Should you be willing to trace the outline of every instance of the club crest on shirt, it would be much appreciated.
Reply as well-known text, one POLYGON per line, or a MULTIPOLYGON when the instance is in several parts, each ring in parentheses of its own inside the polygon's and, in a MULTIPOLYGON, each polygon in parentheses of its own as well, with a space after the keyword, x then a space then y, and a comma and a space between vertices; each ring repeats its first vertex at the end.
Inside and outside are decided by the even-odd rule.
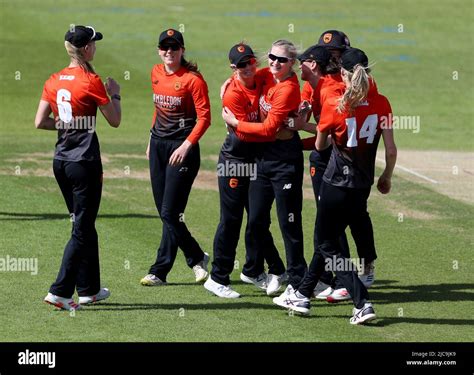
POLYGON ((177 92, 182 86, 182 83, 180 82, 175 82, 175 83, 174 87, 177 92))
POLYGON ((238 179, 236 178, 231 178, 229 181, 229 186, 232 188, 236 188, 238 185, 238 179))

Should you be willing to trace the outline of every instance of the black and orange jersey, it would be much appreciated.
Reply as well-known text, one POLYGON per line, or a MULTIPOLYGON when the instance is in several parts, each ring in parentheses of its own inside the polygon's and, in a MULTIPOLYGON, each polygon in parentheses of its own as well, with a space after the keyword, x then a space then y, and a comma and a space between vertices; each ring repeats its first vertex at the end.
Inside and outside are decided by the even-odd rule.
MULTIPOLYGON (((344 93, 345 87, 340 73, 336 73, 338 74, 326 75, 320 78, 314 91, 308 81, 304 84, 301 94, 301 101, 307 100, 311 104, 314 120, 317 122, 320 115, 323 104, 325 102, 332 96, 340 97, 344 93)), ((304 150, 315 150, 316 135, 312 137, 309 137, 302 140, 304 150)))
POLYGON ((157 64, 152 68, 151 76, 153 95, 153 100, 155 107, 151 132, 152 136, 177 140, 187 140, 194 144, 196 144, 210 125, 211 118, 210 103, 208 95, 208 87, 201 74, 189 71, 186 67, 182 67, 176 72, 171 74, 167 73, 163 64, 157 64))
POLYGON ((70 161, 91 160, 100 160, 100 151, 98 139, 95 131, 97 107, 108 104, 110 100, 101 79, 97 74, 88 72, 81 67, 68 67, 55 73, 45 82, 41 99, 48 102, 55 117, 58 134, 54 159, 70 161))
POLYGON ((300 95, 298 79, 295 74, 284 81, 278 83, 274 80, 269 68, 263 68, 258 72, 265 78, 262 92, 259 102, 259 106, 260 122, 253 122, 239 121, 238 128, 239 132, 248 135, 257 135, 263 137, 267 137, 273 141, 260 144, 258 154, 263 156, 267 160, 285 160, 297 158, 301 155, 302 145, 299 137, 298 132, 294 132, 293 137, 288 140, 280 140, 276 139, 277 133, 286 126, 285 120, 290 117, 296 117, 300 100, 300 95))
MULTIPOLYGON (((239 121, 248 122, 255 122, 259 121, 259 102, 264 86, 267 85, 268 77, 266 74, 262 74, 262 70, 257 72, 255 79, 255 86, 252 90, 247 88, 237 79, 233 78, 227 88, 223 98, 223 106, 228 107, 239 121)), ((263 142, 273 140, 275 136, 267 136, 260 134, 241 132, 240 127, 234 131, 240 140, 248 142, 263 142)))
POLYGON ((318 131, 323 132, 328 132, 332 137, 333 148, 330 160, 323 178, 326 182, 336 186, 355 188, 366 188, 371 186, 374 181, 375 161, 377 148, 382 131, 382 124, 389 126, 392 118, 392 112, 390 104, 387 98, 377 92, 376 84, 371 84, 366 101, 357 106, 352 113, 345 111, 341 113, 337 112, 338 97, 332 96, 323 104, 318 131))
MULTIPOLYGON (((254 122, 259 121, 259 102, 266 76, 257 72, 255 79, 255 86, 251 89, 247 88, 237 79, 233 77, 226 90, 223 97, 223 106, 229 108, 239 121, 243 121, 254 122)), ((254 148, 251 143, 258 142, 267 142, 273 140, 273 137, 267 137, 259 135, 241 133, 238 129, 229 128, 228 134, 222 147, 221 151, 226 158, 231 160, 246 161, 253 160, 253 152, 254 148)))
MULTIPOLYGON (((238 128, 239 132, 243 134, 253 135, 257 135, 265 137, 275 138, 278 131, 285 126, 285 120, 289 117, 293 117, 296 115, 300 101, 300 95, 298 79, 294 73, 291 77, 281 82, 277 83, 273 79, 265 79, 265 82, 259 103, 259 108, 262 122, 253 122, 239 121, 238 128)), ((262 75, 271 75, 269 68, 265 68, 260 70, 262 75)))

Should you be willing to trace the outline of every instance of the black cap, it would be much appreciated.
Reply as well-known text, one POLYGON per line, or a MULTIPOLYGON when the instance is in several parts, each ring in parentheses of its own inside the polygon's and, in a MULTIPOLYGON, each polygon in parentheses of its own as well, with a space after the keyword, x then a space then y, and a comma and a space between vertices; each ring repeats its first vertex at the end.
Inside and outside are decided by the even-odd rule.
POLYGON ((301 62, 307 60, 313 60, 322 65, 322 66, 326 66, 328 65, 331 58, 331 53, 324 47, 316 45, 310 47, 297 57, 301 62))
POLYGON ((364 67, 368 67, 368 58, 365 53, 361 50, 356 48, 349 48, 341 54, 341 66, 346 70, 351 71, 358 63, 364 67))
POLYGON ((164 40, 170 39, 176 42, 182 47, 184 47, 184 39, 182 33, 174 29, 167 29, 160 34, 159 39, 158 45, 161 45, 164 40))
POLYGON ((322 33, 320 37, 317 45, 322 46, 329 48, 343 50, 350 46, 350 42, 346 34, 340 31, 336 30, 328 30, 322 33))
POLYGON ((230 49, 229 54, 229 60, 231 64, 236 65, 244 58, 246 57, 255 58, 255 55, 251 47, 245 44, 236 44, 230 49))
POLYGON ((90 26, 72 25, 72 27, 66 32, 65 37, 65 41, 69 42, 76 47, 79 48, 86 46, 90 41, 95 41, 103 39, 102 33, 96 32, 94 28, 90 26))

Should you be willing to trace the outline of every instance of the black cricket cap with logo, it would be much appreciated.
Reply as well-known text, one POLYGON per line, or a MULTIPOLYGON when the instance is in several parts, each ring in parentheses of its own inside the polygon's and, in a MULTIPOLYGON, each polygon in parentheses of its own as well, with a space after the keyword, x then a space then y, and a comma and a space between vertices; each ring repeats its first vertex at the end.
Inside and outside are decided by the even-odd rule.
POLYGON ((165 41, 173 41, 177 43, 182 47, 184 47, 184 39, 182 33, 177 30, 173 29, 167 29, 160 34, 158 43, 159 47, 165 41))
POLYGON ((245 44, 240 43, 235 45, 230 49, 229 54, 229 59, 230 63, 236 66, 237 66, 242 59, 247 58, 255 58, 255 55, 251 47, 245 44))
POLYGON ((335 30, 328 30, 323 32, 320 37, 317 45, 325 47, 331 49, 335 49, 344 50, 349 47, 350 47, 350 43, 349 39, 346 34, 341 31, 335 30))
POLYGON ((99 32, 96 32, 94 28, 90 26, 72 25, 72 27, 66 32, 65 37, 65 41, 67 41, 76 47, 79 48, 86 46, 89 42, 94 41, 103 40, 103 34, 99 32))

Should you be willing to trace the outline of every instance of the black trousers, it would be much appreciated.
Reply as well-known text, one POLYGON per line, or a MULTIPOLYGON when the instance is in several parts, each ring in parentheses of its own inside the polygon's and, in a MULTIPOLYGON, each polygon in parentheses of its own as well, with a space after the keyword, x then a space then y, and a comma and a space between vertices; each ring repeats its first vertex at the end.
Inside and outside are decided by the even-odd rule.
POLYGON ((100 289, 100 275, 98 239, 95 224, 100 204, 102 188, 102 166, 101 161, 82 161, 74 162, 53 159, 53 171, 62 193, 72 220, 72 230, 71 237, 65 248, 60 269, 56 280, 50 288, 50 292, 63 298, 71 298, 76 288, 79 296, 91 296, 98 293, 100 289))
MULTIPOLYGON (((327 166, 332 150, 332 145, 328 148, 320 152, 315 150, 310 153, 309 161, 310 167, 310 173, 316 206, 317 209, 318 205, 319 193, 323 180, 323 176, 327 166)), ((342 285, 337 278, 333 277, 333 273, 329 271, 324 271, 319 280, 337 289, 342 288, 342 285)), ((349 247, 345 233, 340 237, 341 245, 341 250, 345 256, 349 257, 349 247)), ((318 245, 316 230, 316 222, 315 222, 313 238, 314 244, 314 249, 316 249, 318 245)))
POLYGON ((200 167, 200 153, 199 144, 194 145, 189 152, 182 164, 175 166, 169 165, 169 159, 173 152, 182 144, 183 140, 170 140, 151 137, 149 159, 152 189, 155 203, 163 224, 161 242, 157 251, 156 261, 150 268, 149 273, 154 274, 164 282, 173 265, 176 258, 178 247, 182 249, 188 266, 192 267, 203 260, 204 253, 198 243, 192 236, 185 223, 184 213, 192 185, 200 167))
MULTIPOLYGON (((371 262, 377 258, 374 240, 373 229, 372 223, 368 212, 366 211, 364 215, 361 215, 359 222, 351 223, 349 227, 356 246, 359 258, 364 260, 366 264, 371 262)), ((332 150, 332 145, 328 148, 320 152, 316 151, 312 151, 310 155, 310 172, 316 203, 318 207, 318 199, 320 187, 323 180, 323 176, 325 172, 332 150)), ((349 258, 350 251, 346 235, 344 231, 339 239, 342 253, 349 258)), ((324 273, 320 280, 330 285, 330 273, 324 273)), ((342 287, 337 279, 332 281, 336 288, 342 287)), ((314 240, 316 249, 317 246, 316 227, 315 227, 314 240)))
POLYGON ((360 220, 367 210, 367 200, 370 193, 370 188, 364 189, 355 189, 336 187, 322 182, 316 222, 316 229, 318 240, 318 245, 315 251, 306 276, 297 291, 309 298, 321 276, 328 264, 332 264, 331 268, 351 296, 356 307, 361 308, 369 297, 367 290, 358 277, 356 270, 345 266, 343 271, 336 266, 340 264, 350 265, 343 260, 348 258, 342 254, 339 238, 348 225, 360 220))
MULTIPOLYGON (((230 176, 224 175, 218 177, 218 183, 220 195, 220 221, 218 225, 214 240, 214 255, 211 273, 211 278, 220 284, 225 285, 231 284, 229 276, 234 268, 234 263, 236 255, 236 251, 243 219, 244 209, 248 212, 248 199, 250 176, 230 176)), ((252 237, 249 223, 247 222, 245 233, 246 257, 246 263, 243 268, 243 272, 246 276, 253 277, 257 277, 263 270, 263 260, 265 259, 268 265, 268 273, 279 275, 285 272, 285 267, 274 244, 272 236, 268 228, 261 236, 265 238, 262 259, 259 258, 259 264, 254 265, 252 255, 258 253, 258 249, 253 248, 256 244, 252 237)), ((223 165, 228 161, 221 153, 218 162, 223 165)), ((268 217, 264 219, 270 223, 270 212, 268 212, 268 217)))
POLYGON ((302 208, 303 156, 301 152, 301 157, 293 160, 271 160, 257 159, 257 179, 250 182, 249 195, 249 223, 251 236, 255 242, 253 254, 249 254, 248 262, 259 268, 265 253, 260 249, 268 249, 266 234, 270 225, 269 217, 273 201, 276 201, 279 224, 285 246, 287 266, 288 283, 297 289, 306 272, 307 266, 304 256, 304 249, 301 212, 302 208))

